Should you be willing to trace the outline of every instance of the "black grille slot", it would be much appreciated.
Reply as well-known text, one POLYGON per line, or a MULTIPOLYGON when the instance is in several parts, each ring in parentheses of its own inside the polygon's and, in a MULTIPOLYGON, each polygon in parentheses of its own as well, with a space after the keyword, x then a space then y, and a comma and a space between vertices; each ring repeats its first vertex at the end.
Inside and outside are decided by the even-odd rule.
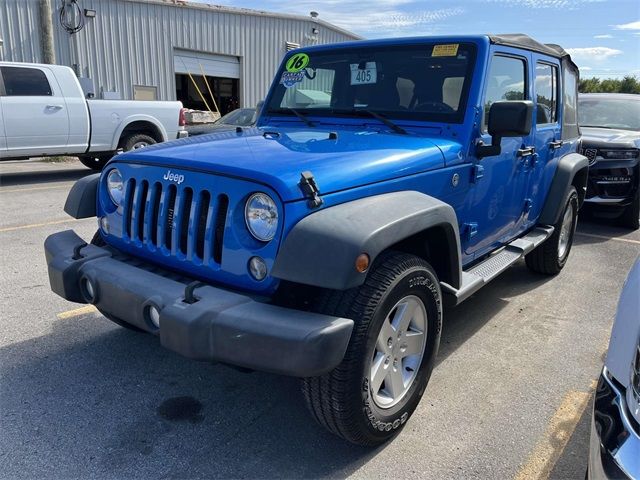
POLYGON ((145 214, 148 191, 148 182, 144 180, 140 183, 139 189, 141 190, 137 198, 137 206, 136 210, 137 218, 137 236, 140 241, 143 241, 144 237, 144 226, 145 214))
POLYGON ((221 264, 222 258, 223 243, 225 224, 229 203, 229 199, 226 195, 222 194, 218 196, 218 204, 214 227, 215 228, 214 235, 213 256, 215 263, 221 264))
POLYGON ((134 179, 130 179, 127 183, 125 194, 124 210, 123 215, 123 220, 125 225, 127 237, 131 238, 132 234, 132 227, 131 222, 136 181, 134 179))
POLYGON ((196 254, 200 259, 204 259, 204 249, 207 219, 209 213, 211 196, 208 191, 202 191, 200 194, 198 216, 196 226, 196 254))
POLYGON ((192 208, 193 192, 191 188, 185 188, 182 195, 180 210, 180 225, 177 225, 180 239, 179 246, 180 250, 183 254, 187 254, 189 234, 189 220, 192 208))
POLYGON ((175 185, 170 185, 168 189, 167 202, 168 207, 166 220, 165 225, 165 245, 169 250, 172 246, 172 233, 173 229, 172 227, 175 207, 176 201, 177 189, 175 185))
POLYGON ((155 183, 152 188, 152 197, 151 214, 149 220, 150 224, 150 242, 159 247, 158 228, 158 216, 160 213, 160 207, 162 187, 161 183, 155 183))

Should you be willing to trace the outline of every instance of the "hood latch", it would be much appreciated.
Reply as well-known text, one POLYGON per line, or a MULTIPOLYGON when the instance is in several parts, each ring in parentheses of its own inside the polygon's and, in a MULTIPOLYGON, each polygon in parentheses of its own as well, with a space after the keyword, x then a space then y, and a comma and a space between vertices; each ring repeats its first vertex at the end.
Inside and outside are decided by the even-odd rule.
POLYGON ((301 180, 300 178, 299 186, 303 193, 307 201, 309 208, 316 208, 322 205, 323 201, 319 195, 319 189, 313 175, 310 171, 306 171, 301 173, 301 180))

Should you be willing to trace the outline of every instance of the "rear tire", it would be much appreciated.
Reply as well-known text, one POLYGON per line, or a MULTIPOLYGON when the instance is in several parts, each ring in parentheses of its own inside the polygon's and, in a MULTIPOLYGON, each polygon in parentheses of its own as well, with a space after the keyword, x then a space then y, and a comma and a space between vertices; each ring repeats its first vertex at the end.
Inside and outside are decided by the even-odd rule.
POLYGON ((577 221, 578 207, 578 198, 576 189, 572 186, 565 202, 565 206, 558 221, 554 226, 554 233, 541 245, 525 256, 525 260, 527 265, 532 271, 548 275, 555 275, 559 273, 566 263, 572 246, 577 221))
POLYGON ((93 170, 97 171, 101 171, 109 160, 114 156, 110 154, 95 156, 84 155, 78 157, 82 164, 93 170))
POLYGON ((631 205, 627 206, 619 220, 620 225, 621 225, 632 230, 636 230, 640 229, 640 193, 636 193, 636 195, 631 205))
MULTIPOLYGON (((146 333, 145 331, 120 319, 98 309, 103 316, 114 323, 124 328, 134 331, 139 332, 146 333)), ((96 231, 91 241, 91 244, 99 247, 103 247, 107 245, 104 241, 100 233, 100 231, 96 231)))
POLYGON ((345 356, 340 365, 325 375, 303 379, 302 388, 306 404, 316 420, 328 430, 354 444, 372 446, 380 444, 392 438, 400 431, 416 408, 424 392, 430 377, 439 345, 442 322, 442 297, 437 277, 430 265, 418 257, 398 252, 387 252, 377 259, 362 286, 346 291, 324 291, 316 300, 313 310, 354 319, 355 324, 345 356))
POLYGON ((122 139, 120 144, 124 151, 128 151, 135 150, 149 146, 157 143, 154 138, 146 134, 141 134, 131 134, 127 136, 122 139))

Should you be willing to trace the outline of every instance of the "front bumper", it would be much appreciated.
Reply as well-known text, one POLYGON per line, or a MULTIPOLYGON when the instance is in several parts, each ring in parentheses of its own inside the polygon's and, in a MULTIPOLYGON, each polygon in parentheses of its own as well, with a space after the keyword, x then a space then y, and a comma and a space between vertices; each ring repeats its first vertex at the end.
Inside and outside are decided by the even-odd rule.
POLYGON ((189 282, 138 261, 129 262, 115 254, 113 250, 86 244, 75 232, 68 230, 49 236, 44 243, 51 288, 55 293, 68 300, 80 303, 93 303, 100 311, 147 331, 158 335, 163 346, 184 356, 199 360, 222 362, 251 369, 300 377, 317 376, 332 370, 342 361, 351 335, 353 320, 301 311, 263 303, 245 295, 202 284, 195 291, 196 302, 185 303, 185 289, 189 282), (160 311, 158 328, 151 322, 149 310, 152 305, 160 311), (93 299, 85 286, 87 281, 91 283, 94 292, 93 299))
POLYGON ((640 165, 637 158, 632 160, 614 160, 598 161, 589 167, 589 173, 585 203, 605 209, 612 209, 628 206, 636 197, 640 182, 640 165))
POLYGON ((595 397, 591 429, 588 475, 588 479, 629 479, 640 478, 640 439, 638 426, 629 415, 624 394, 616 384, 608 378, 608 373, 605 367, 599 381, 595 397))

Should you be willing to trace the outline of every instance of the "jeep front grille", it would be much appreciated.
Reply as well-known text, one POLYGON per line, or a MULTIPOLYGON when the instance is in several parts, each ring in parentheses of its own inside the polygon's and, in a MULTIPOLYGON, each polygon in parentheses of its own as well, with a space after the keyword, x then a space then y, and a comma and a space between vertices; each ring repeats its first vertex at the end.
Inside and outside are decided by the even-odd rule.
POLYGON ((164 254, 207 265, 213 262, 221 265, 224 230, 229 202, 226 194, 214 194, 206 190, 195 190, 189 186, 165 185, 159 182, 151 183, 146 180, 138 180, 131 178, 126 185, 125 199, 123 203, 123 241, 146 248, 151 251, 161 250, 164 254))

